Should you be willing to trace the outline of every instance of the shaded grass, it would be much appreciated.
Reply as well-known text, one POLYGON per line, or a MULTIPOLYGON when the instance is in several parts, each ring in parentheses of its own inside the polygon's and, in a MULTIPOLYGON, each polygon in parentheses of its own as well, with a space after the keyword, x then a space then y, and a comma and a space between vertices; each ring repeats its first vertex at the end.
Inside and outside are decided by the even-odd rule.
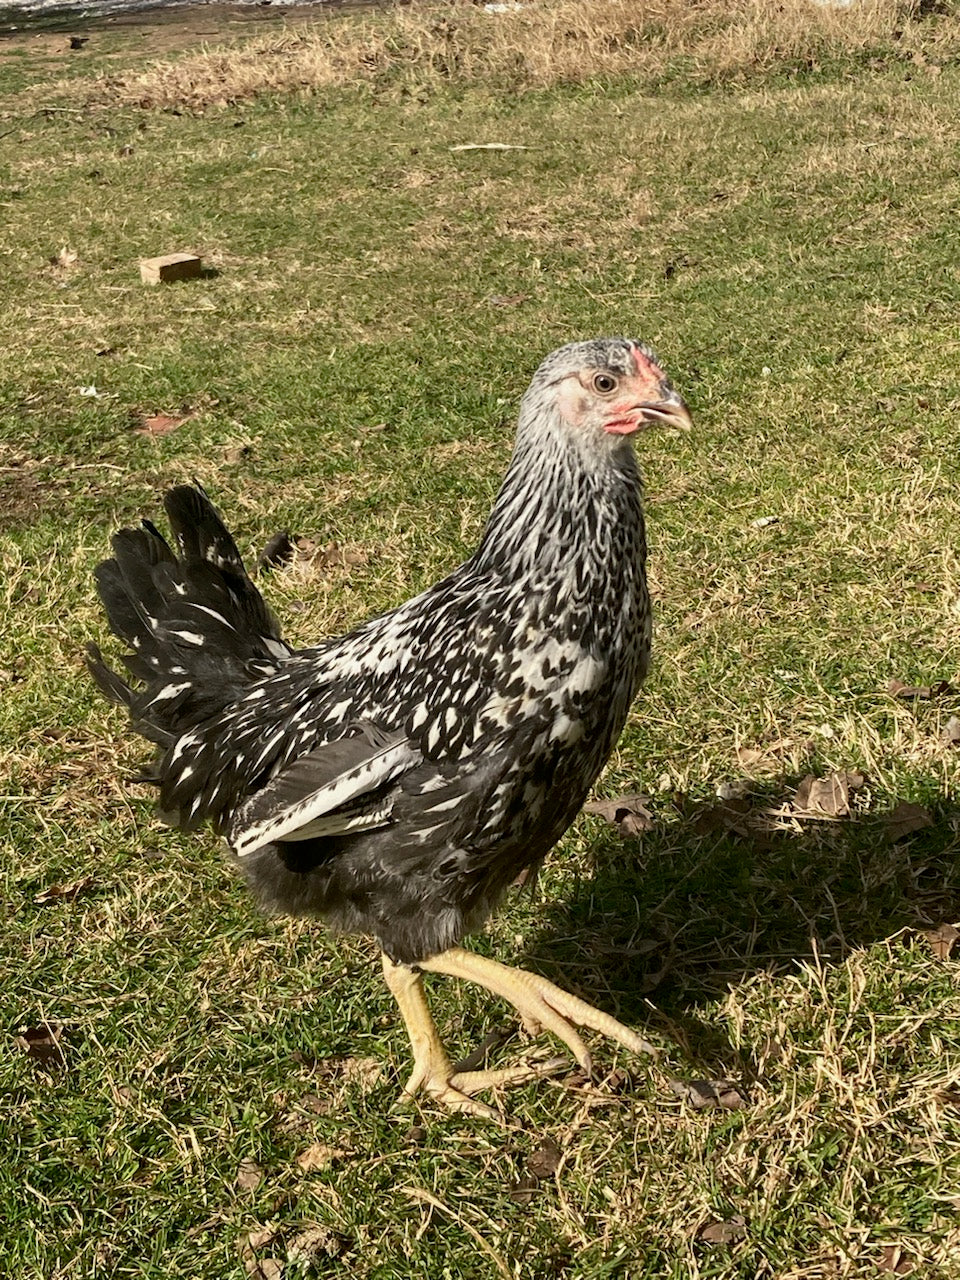
MULTIPOLYGON (((127 110, 36 116, 0 140, 0 203, 8 220, 0 293, 0 553, 2 557, 0 881, 0 979, 8 1043, 0 1059, 2 1255, 11 1274, 34 1276, 242 1276, 241 1242, 258 1223, 278 1228, 260 1255, 283 1259, 307 1222, 324 1229, 312 1274, 565 1276, 869 1277, 902 1258, 918 1277, 956 1273, 958 1006, 955 960, 937 960, 920 929, 958 917, 956 755, 939 737, 958 695, 912 704, 890 699, 886 681, 957 680, 957 290, 956 67, 906 66, 889 40, 874 68, 844 61, 790 81, 776 60, 739 85, 707 86, 698 71, 659 90, 624 79, 506 94, 461 82, 413 97, 336 88, 308 100, 279 97, 195 118, 127 110), (102 630, 88 576, 113 525, 155 509, 162 485, 196 475, 212 491, 250 554, 282 525, 357 554, 271 577, 264 586, 294 642, 346 627, 424 586, 470 550, 507 460, 515 403, 541 353, 571 337, 627 330, 654 341, 697 414, 696 434, 642 439, 658 625, 656 667, 601 788, 651 790, 657 828, 630 843, 581 818, 530 895, 516 897, 478 946, 541 968, 637 1024, 664 1045, 663 1060, 596 1090, 574 1080, 521 1090, 509 1100, 524 1132, 390 1110, 408 1056, 369 944, 258 917, 209 838, 186 840, 161 828, 127 777, 141 753, 81 673, 82 643, 102 630), (806 772, 859 766, 869 777, 852 819, 759 837, 697 825, 718 785, 743 777, 742 747, 769 750, 748 772, 757 798, 780 799, 806 772), (155 291, 139 286, 136 258, 176 248, 201 250, 215 277, 155 291), (13 1048, 12 1032, 45 1019, 64 1021, 67 1070, 48 1077, 13 1048), (668 1081, 735 1078, 750 1098, 744 1111, 692 1112, 668 1081), (564 1162, 523 1204, 511 1194, 544 1135, 559 1143, 564 1162), (903 797, 931 807, 932 826, 896 844, 883 817, 903 797), (130 430, 145 412, 200 409, 171 435, 153 441, 130 430), (340 1150, 328 1168, 306 1174, 295 1159, 312 1142, 340 1150), (741 1215, 743 1238, 711 1245, 697 1231, 741 1215), (86 892, 41 905, 37 893, 87 876, 86 892), (450 152, 465 141, 527 144, 524 152, 450 152), (253 1191, 235 1184, 247 1158, 264 1172, 253 1191), (68 269, 47 262, 64 244, 79 256, 68 269)), ((434 981, 432 998, 451 1043, 467 1051, 500 1015, 480 993, 434 981)))

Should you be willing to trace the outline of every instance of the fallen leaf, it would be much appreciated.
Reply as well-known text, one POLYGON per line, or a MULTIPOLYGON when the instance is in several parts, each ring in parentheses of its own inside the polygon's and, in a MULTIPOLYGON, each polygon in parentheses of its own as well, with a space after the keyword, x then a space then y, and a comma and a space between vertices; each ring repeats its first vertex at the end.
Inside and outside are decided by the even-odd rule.
POLYGON ((64 245, 59 250, 56 254, 50 257, 49 261, 51 265, 62 270, 68 270, 77 264, 78 260, 78 254, 64 245))
POLYGON ((235 1180, 235 1185, 241 1189, 251 1191, 256 1190, 263 1180, 263 1170, 255 1160, 248 1158, 241 1161, 235 1180))
POLYGON ((539 1184, 539 1178, 532 1173, 527 1172, 521 1175, 514 1186, 509 1191, 509 1196, 514 1202, 522 1205, 529 1204, 535 1197, 539 1184))
POLYGON ((543 1178, 552 1176, 558 1168, 562 1158, 562 1152, 555 1140, 546 1136, 542 1141, 540 1147, 529 1155, 526 1160, 527 1170, 537 1178, 543 1178))
POLYGON ((892 1244, 883 1247, 880 1258, 877 1263, 878 1270, 896 1275, 907 1275, 914 1271, 916 1266, 916 1261, 898 1245, 892 1244))
POLYGON ((373 1057, 356 1058, 351 1056, 339 1060, 340 1070, 345 1080, 357 1081, 366 1089, 372 1088, 379 1083, 385 1072, 385 1065, 380 1059, 373 1057))
POLYGON ((278 1228, 268 1223, 249 1232, 241 1251, 262 1249, 272 1243, 278 1235, 278 1228))
POLYGON ((941 733, 941 741, 947 745, 954 746, 960 744, 960 717, 953 715, 948 720, 941 733))
POLYGON ((37 1067, 46 1070, 62 1069, 67 1064, 62 1039, 65 1028, 63 1024, 46 1022, 30 1027, 22 1027, 15 1037, 15 1044, 26 1052, 27 1057, 31 1059, 37 1067))
POLYGON ((720 783, 716 789, 716 795, 722 801, 741 800, 748 794, 751 788, 751 783, 749 779, 736 779, 731 781, 720 783))
POLYGON ((690 820, 691 829, 698 835, 707 835, 722 831, 730 831, 744 837, 750 833, 750 803, 742 798, 720 803, 702 806, 693 813, 690 820))
POLYGON ((901 800, 888 814, 884 815, 884 821, 887 839, 894 844, 909 835, 933 825, 933 820, 929 811, 923 806, 901 800))
POLYGON ((527 300, 530 295, 522 293, 511 295, 491 295, 486 300, 489 305, 501 308, 518 305, 527 300))
POLYGON ((346 547, 334 541, 321 546, 311 539, 298 535, 294 540, 296 548, 293 567, 301 572, 327 572, 333 569, 349 568, 365 562, 367 558, 365 551, 355 547, 346 547))
POLYGON ((693 1233, 695 1240, 705 1243, 714 1244, 730 1244, 742 1239, 746 1236, 746 1228, 745 1221, 742 1215, 735 1215, 730 1221, 721 1221, 715 1220, 700 1225, 693 1233))
POLYGON ((288 1261, 304 1269, 310 1268, 322 1260, 338 1257, 344 1253, 349 1242, 345 1237, 325 1226, 315 1223, 306 1223, 287 1244, 288 1261))
POLYGON ((750 522, 750 527, 756 529, 763 529, 779 522, 779 517, 775 515, 767 515, 769 516, 758 517, 750 522))
POLYGON ((43 905, 57 901, 70 901, 87 892, 94 884, 94 876, 86 876, 69 883, 54 884, 34 895, 34 902, 39 905, 43 905))
POLYGON ((725 1079, 713 1080, 698 1079, 687 1082, 672 1078, 668 1083, 673 1093, 685 1101, 695 1110, 699 1110, 715 1108, 732 1110, 745 1109, 750 1106, 749 1097, 736 1083, 725 1079))
POLYGON ((256 570, 260 573, 268 572, 275 568, 281 568, 292 560, 297 551, 297 541, 288 530, 281 530, 270 538, 257 559, 256 570))
POLYGON ((929 700, 944 695, 953 691, 949 681, 941 680, 931 685, 923 686, 908 685, 898 679, 894 678, 888 682, 887 691, 891 696, 906 700, 916 699, 921 700, 929 700))
POLYGON ((863 786, 865 780, 863 775, 855 771, 838 771, 819 778, 808 774, 798 786, 792 804, 793 813, 800 816, 840 818, 850 814, 850 793, 863 786))
POLYGON ((142 417, 139 426, 134 429, 137 434, 149 436, 161 436, 166 435, 196 415, 192 413, 178 414, 157 413, 152 415, 142 417))
POLYGON ((296 1157, 296 1163, 302 1171, 310 1173, 324 1170, 328 1168, 337 1160, 349 1154, 345 1149, 322 1143, 313 1143, 296 1157))
POLYGON ((597 815, 618 828, 620 834, 626 837, 636 837, 653 828, 655 824, 652 814, 646 806, 650 798, 641 792, 613 798, 594 801, 584 806, 585 812, 597 815))
POLYGON ((271 1257, 260 1259, 251 1259, 245 1263, 246 1274, 250 1280, 280 1280, 286 1267, 283 1260, 271 1257))
POLYGON ((941 960, 949 959, 954 946, 960 936, 960 930, 951 923, 943 923, 933 930, 923 931, 923 935, 930 945, 936 957, 941 960))

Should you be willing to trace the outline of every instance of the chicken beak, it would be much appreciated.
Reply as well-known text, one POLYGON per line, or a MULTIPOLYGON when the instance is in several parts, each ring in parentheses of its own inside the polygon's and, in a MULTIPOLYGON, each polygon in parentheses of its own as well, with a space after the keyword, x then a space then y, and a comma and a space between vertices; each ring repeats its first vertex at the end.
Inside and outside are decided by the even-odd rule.
POLYGON ((691 414, 684 400, 671 388, 663 399, 638 405, 644 422, 655 423, 662 422, 684 431, 690 430, 693 425, 691 414))

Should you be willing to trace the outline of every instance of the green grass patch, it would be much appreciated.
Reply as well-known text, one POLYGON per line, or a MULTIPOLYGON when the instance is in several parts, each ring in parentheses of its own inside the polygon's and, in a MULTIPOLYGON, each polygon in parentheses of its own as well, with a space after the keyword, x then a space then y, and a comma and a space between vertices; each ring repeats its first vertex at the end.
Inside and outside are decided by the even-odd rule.
MULTIPOLYGON (((23 117, 23 74, 6 72, 0 114, 0 598, 6 623, 0 636, 0 975, 6 1040, 0 1058, 0 1258, 16 1277, 228 1277, 344 1273, 366 1278, 793 1277, 951 1276, 960 1268, 960 1008, 956 958, 939 958, 923 932, 960 917, 957 751, 941 739, 960 694, 896 700, 887 683, 958 683, 958 220, 956 64, 905 61, 890 42, 870 67, 858 53, 802 71, 773 61, 739 82, 590 80, 505 92, 460 79, 415 93, 338 85, 189 115, 81 105, 62 88, 34 95, 23 117), (616 1073, 599 1085, 548 1082, 508 1097, 520 1131, 393 1107, 409 1055, 370 944, 258 915, 209 836, 183 838, 163 828, 129 778, 141 751, 83 674, 83 643, 104 633, 90 574, 116 524, 156 512, 164 485, 198 477, 252 555, 283 526, 332 551, 264 583, 291 640, 308 643, 412 595, 469 553, 507 462, 517 401, 542 354, 570 339, 620 332, 651 340, 695 411, 695 433, 642 438, 657 624, 655 665, 600 792, 648 791, 655 828, 633 841, 584 816, 562 842, 532 893, 514 897, 477 946, 533 966, 639 1027, 664 1048, 657 1065, 598 1054, 616 1073), (804 774, 862 770, 849 818, 798 822, 783 807, 804 774), (204 254, 206 278, 154 290, 139 283, 137 258, 180 249, 204 254), (748 1101, 742 1110, 695 1110, 670 1083, 734 1080, 748 1101), (38 1070, 14 1036, 43 1022, 62 1024, 63 1069, 38 1070), (888 815, 901 800, 926 807, 931 824, 894 841, 888 815), (522 1187, 530 1159, 549 1138, 563 1153, 556 1171, 522 1187), (746 816, 715 815, 717 787, 747 781, 746 816), (154 439, 134 429, 155 412, 187 415, 179 428, 154 439), (500 141, 527 150, 456 152, 457 145, 500 141)), ((505 1015, 479 992, 436 979, 429 984, 440 1027, 467 1052, 505 1015)), ((950 15, 929 19, 931 48, 954 38, 950 15)))

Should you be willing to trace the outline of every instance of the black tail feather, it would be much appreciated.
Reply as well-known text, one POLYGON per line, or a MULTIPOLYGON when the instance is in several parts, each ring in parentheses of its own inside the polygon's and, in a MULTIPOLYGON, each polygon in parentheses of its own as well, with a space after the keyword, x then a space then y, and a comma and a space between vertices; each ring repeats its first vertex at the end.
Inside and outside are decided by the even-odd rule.
POLYGON ((146 687, 135 689, 105 664, 97 646, 89 648, 88 667, 105 697, 128 707, 139 733, 161 745, 233 702, 251 680, 271 669, 290 652, 281 639, 276 620, 248 576, 235 543, 200 486, 180 486, 167 493, 164 503, 171 525, 176 554, 154 525, 145 520, 141 529, 121 529, 112 540, 114 556, 95 570, 98 589, 113 633, 131 648, 122 660, 135 681, 146 687))

